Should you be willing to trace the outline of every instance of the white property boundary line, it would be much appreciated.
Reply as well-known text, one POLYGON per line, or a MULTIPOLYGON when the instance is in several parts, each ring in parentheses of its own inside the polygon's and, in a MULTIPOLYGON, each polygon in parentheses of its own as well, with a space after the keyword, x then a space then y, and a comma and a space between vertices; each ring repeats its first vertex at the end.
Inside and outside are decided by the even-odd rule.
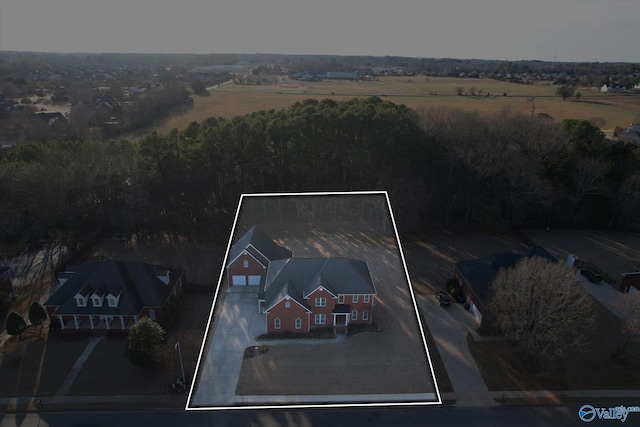
POLYGON ((207 327, 201 346, 193 380, 190 387, 185 410, 240 410, 273 409, 318 408, 351 408, 373 407, 442 405, 442 400, 425 336, 416 301, 397 229, 395 220, 387 191, 352 191, 350 192, 309 192, 287 193, 264 193, 242 194, 238 204, 222 267, 208 320, 207 327), (199 371, 208 337, 212 330, 211 324, 226 265, 242 203, 245 197, 276 197, 299 196, 351 196, 353 195, 384 195, 386 200, 407 283, 424 348, 426 353, 437 400, 417 402, 394 402, 348 403, 306 404, 267 405, 251 406, 234 406, 190 407, 190 405, 196 382, 196 377, 199 371))

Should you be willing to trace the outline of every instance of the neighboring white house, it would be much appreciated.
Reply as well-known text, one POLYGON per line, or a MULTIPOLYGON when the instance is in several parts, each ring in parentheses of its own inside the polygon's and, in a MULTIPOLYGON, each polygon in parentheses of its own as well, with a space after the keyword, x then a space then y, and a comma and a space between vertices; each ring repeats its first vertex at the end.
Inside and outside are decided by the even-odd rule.
POLYGON ((605 93, 627 93, 628 91, 625 86, 613 85, 608 85, 604 84, 600 89, 600 92, 605 93))

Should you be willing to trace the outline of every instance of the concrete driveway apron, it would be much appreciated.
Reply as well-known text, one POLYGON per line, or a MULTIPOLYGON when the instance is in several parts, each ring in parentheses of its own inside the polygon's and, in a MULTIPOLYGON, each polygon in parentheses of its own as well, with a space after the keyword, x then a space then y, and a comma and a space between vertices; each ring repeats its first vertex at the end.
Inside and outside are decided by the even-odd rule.
POLYGON ((198 383, 191 400, 191 406, 230 406, 236 403, 235 392, 242 364, 245 349, 250 346, 257 345, 255 338, 266 331, 264 315, 257 313, 256 292, 233 292, 226 295, 223 307, 219 314, 213 313, 219 318, 211 342, 201 372, 198 383))
POLYGON ((467 333, 478 328, 478 324, 474 317, 460 305, 452 303, 450 307, 440 307, 436 295, 416 295, 417 300, 436 343, 439 352, 453 386, 457 406, 481 406, 498 405, 491 397, 467 344, 467 333))

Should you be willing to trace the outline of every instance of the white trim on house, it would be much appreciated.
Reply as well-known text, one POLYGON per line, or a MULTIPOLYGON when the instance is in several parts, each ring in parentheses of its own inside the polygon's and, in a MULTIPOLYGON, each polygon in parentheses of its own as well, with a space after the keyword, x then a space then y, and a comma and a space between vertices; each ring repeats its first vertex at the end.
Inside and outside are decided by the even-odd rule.
POLYGON ((250 252, 247 250, 250 246, 254 248, 258 253, 266 259, 270 261, 268 257, 264 256, 265 255, 256 248, 251 244, 247 245, 243 250, 243 251, 238 254, 235 258, 227 263, 227 267, 225 268, 229 268, 241 255, 247 254, 253 258, 257 262, 265 269, 268 267, 259 260, 250 252))
POLYGON ((326 315, 323 313, 318 313, 314 315, 314 325, 326 325, 326 315), (321 322, 317 322, 320 318, 321 322))
POLYGON ((296 303, 306 311, 310 313, 313 311, 309 309, 303 305, 293 298, 292 298, 288 295, 286 295, 286 296, 282 298, 274 303, 269 307, 264 310, 265 313, 269 313, 271 309, 278 305, 278 304, 284 300, 288 300, 296 302, 296 303))
POLYGON ((304 299, 309 299, 311 295, 317 291, 325 291, 332 295, 334 300, 338 298, 338 295, 335 294, 325 287, 321 285, 304 295, 303 296, 304 299))

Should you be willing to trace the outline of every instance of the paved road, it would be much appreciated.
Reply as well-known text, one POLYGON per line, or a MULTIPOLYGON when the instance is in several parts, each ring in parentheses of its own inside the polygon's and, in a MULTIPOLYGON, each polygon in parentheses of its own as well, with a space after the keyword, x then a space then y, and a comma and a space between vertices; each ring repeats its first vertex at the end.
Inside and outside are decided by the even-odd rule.
MULTIPOLYGON (((586 426, 578 417, 578 411, 581 405, 563 405, 561 406, 514 406, 483 408, 423 407, 305 410, 188 411, 120 412, 69 412, 0 414, 0 427, 83 426, 102 427, 155 426, 153 427, 199 426, 234 427, 238 426, 285 427, 303 426, 308 427, 326 426, 337 427, 387 427, 462 426, 484 426, 488 427, 503 426, 533 427, 544 426, 586 426)), ((588 426, 614 426, 621 425, 620 420, 594 420, 588 426)), ((624 425, 638 425, 640 421, 640 414, 630 413, 624 425)))

